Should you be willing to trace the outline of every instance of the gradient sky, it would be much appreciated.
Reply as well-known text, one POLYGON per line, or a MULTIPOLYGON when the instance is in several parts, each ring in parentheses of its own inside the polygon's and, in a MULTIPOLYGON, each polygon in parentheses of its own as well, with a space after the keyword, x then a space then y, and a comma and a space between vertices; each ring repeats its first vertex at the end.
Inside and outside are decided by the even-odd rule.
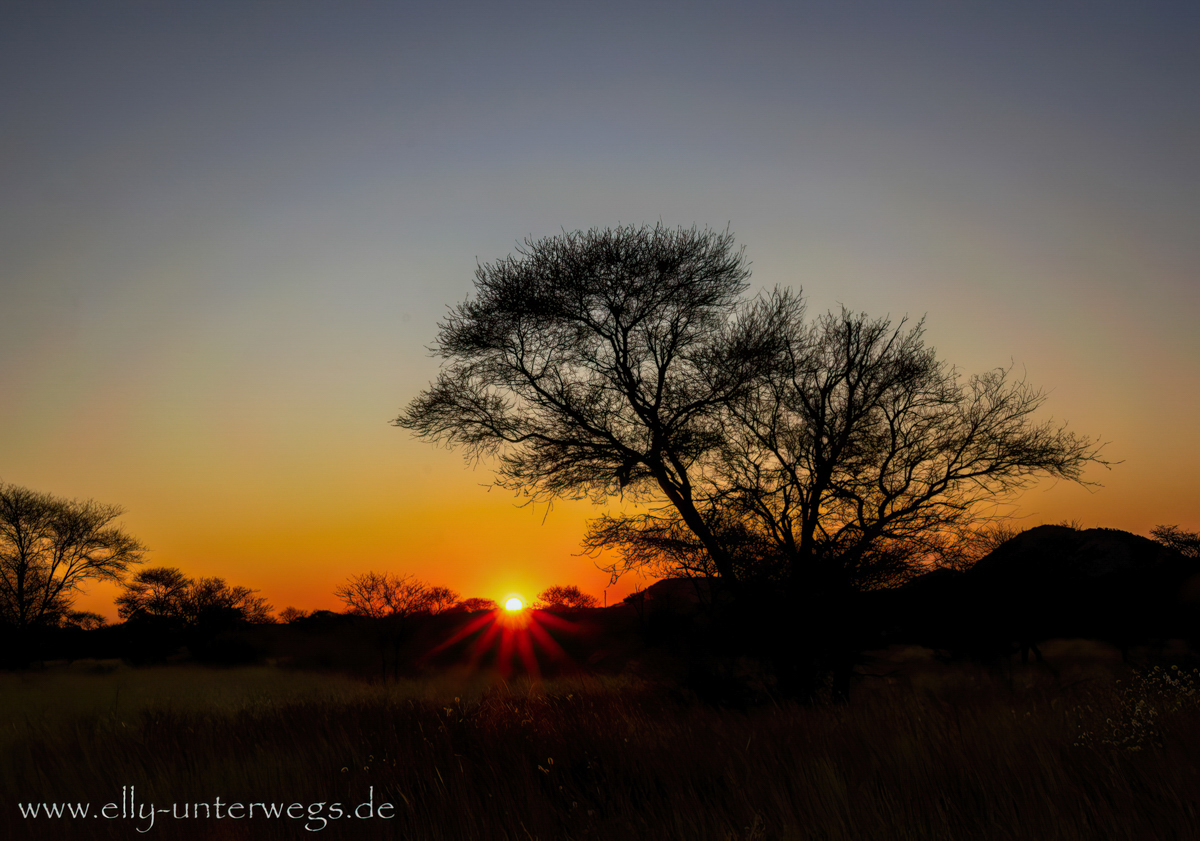
MULTIPOLYGON (((576 551, 591 505, 519 510, 508 492, 487 489, 491 470, 416 440, 388 423, 437 373, 427 349, 446 308, 470 294, 476 262, 502 258, 522 239, 620 223, 729 227, 751 260, 755 287, 802 286, 813 314, 841 304, 876 315, 927 317, 927 340, 967 374, 1011 364, 1051 394, 1044 414, 1111 443, 1104 453, 1121 465, 1087 474, 1103 488, 1041 485, 1019 501, 1024 524, 1072 520, 1144 533, 1160 522, 1200 529, 1200 329, 1200 7, 1192 3, 256 3, 92 3, 4 4, 0 24, 0 480, 64 496, 122 504, 124 526, 150 547, 149 562, 260 589, 275 607, 340 608, 331 591, 350 574, 386 568, 491 599, 572 582, 600 597, 608 579, 576 551)), ((114 616, 112 587, 95 587, 78 605, 114 616)), ((610 603, 637 583, 624 580, 607 592, 610 603)))

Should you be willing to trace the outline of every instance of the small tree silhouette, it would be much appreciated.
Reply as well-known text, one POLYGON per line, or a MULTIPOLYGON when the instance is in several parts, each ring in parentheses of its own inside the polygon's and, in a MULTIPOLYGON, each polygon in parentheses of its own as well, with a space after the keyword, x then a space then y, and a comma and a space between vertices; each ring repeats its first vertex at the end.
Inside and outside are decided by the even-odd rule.
POLYGON ((182 627, 206 626, 212 628, 245 622, 264 623, 272 621, 270 614, 271 607, 264 598, 255 595, 258 591, 242 586, 230 586, 220 577, 190 579, 177 568, 154 567, 141 570, 124 586, 124 590, 116 600, 119 616, 124 619, 152 619, 182 627))
POLYGON ((119 617, 126 620, 133 618, 184 622, 186 594, 192 582, 178 568, 154 567, 141 570, 125 584, 123 592, 116 598, 119 617))
POLYGON ((309 615, 309 612, 292 606, 287 606, 279 614, 279 620, 281 623, 288 624, 304 618, 309 615))
POLYGON ((1178 551, 1186 557, 1200 560, 1200 532, 1188 532, 1175 525, 1161 525, 1151 529, 1150 533, 1155 540, 1171 549, 1178 551))
POLYGON ((70 611, 65 616, 63 622, 63 627, 74 628, 78 628, 84 630, 95 630, 104 627, 108 624, 106 618, 102 615, 94 612, 86 611, 70 611))
POLYGON ((447 587, 437 586, 428 588, 426 595, 426 611, 432 615, 436 615, 450 610, 460 600, 460 595, 447 587))
POLYGON ((372 571, 355 576, 351 576, 343 586, 334 591, 347 607, 348 613, 376 620, 375 626, 379 637, 382 676, 386 677, 386 654, 389 642, 393 653, 393 677, 398 676, 399 650, 406 620, 415 614, 429 611, 431 590, 428 584, 410 575, 398 575, 391 573, 377 573, 372 571))
POLYGON ((477 597, 472 597, 458 602, 452 609, 455 611, 476 612, 481 611, 493 611, 497 609, 497 604, 494 600, 477 597))
POLYGON ((246 623, 269 623, 274 621, 269 604, 251 588, 229 585, 220 577, 192 579, 175 567, 154 567, 141 570, 128 582, 116 600, 119 616, 126 621, 135 656, 157 659, 182 644, 199 660, 214 659, 227 662, 230 656, 241 659, 251 652, 249 648, 221 636, 226 632, 246 623))
POLYGON ((555 608, 595 608, 599 602, 594 596, 583 593, 575 586, 554 585, 541 592, 538 596, 538 605, 544 609, 555 608))
POLYGON ((398 576, 392 573, 368 572, 348 578, 347 583, 335 590, 334 594, 346 605, 348 613, 377 619, 388 618, 403 618, 426 609, 429 597, 429 585, 409 575, 398 576))

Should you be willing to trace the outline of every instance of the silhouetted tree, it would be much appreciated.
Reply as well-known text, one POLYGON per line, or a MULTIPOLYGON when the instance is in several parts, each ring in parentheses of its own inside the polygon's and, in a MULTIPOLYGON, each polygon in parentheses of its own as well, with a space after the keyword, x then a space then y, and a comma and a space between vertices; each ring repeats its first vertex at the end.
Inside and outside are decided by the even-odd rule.
POLYGON ((196 659, 229 663, 252 659, 256 654, 246 641, 233 632, 244 625, 274 622, 270 605, 252 589, 228 584, 220 577, 190 578, 177 568, 154 567, 141 570, 126 583, 116 601, 119 616, 126 621, 123 634, 127 647, 126 656, 137 661, 153 661, 185 646, 196 659))
POLYGON ((209 623, 216 625, 235 623, 272 623, 271 607, 264 598, 253 595, 259 591, 245 587, 228 585, 221 577, 209 577, 196 580, 190 589, 187 604, 191 623, 199 625, 209 623))
POLYGON ((119 581, 132 564, 141 563, 145 547, 112 523, 123 511, 117 506, 63 499, 10 484, 0 484, 0 620, 20 628, 59 624, 69 613, 74 599, 85 583, 94 580, 119 581))
POLYGON ((583 593, 574 585, 554 585, 542 591, 537 597, 540 605, 546 608, 593 608, 597 606, 599 600, 592 595, 583 593))
POLYGON ((279 622, 287 624, 306 618, 310 612, 291 606, 283 608, 279 615, 279 622))
POLYGON ((187 609, 186 604, 188 592, 193 582, 180 569, 165 567, 144 568, 123 585, 123 591, 115 601, 121 619, 135 618, 168 621, 176 621, 181 625, 187 621, 187 609))
POLYGON ((497 604, 494 600, 476 597, 472 597, 458 602, 452 609, 456 611, 474 612, 483 611, 493 611, 497 609, 497 604))
POLYGON ((446 587, 440 586, 429 587, 426 594, 425 610, 434 616, 452 608, 460 600, 460 594, 446 587))
POLYGON ((1200 558, 1200 533, 1194 532, 1188 532, 1175 525, 1161 525, 1151 529, 1151 536, 1160 543, 1179 552, 1188 558, 1200 558))
POLYGON ((62 626, 70 628, 77 628, 83 630, 96 630, 107 625, 107 619, 102 615, 94 612, 86 611, 68 611, 62 622, 62 626))
POLYGON ((255 595, 258 591, 242 586, 230 586, 220 577, 193 579, 186 576, 178 568, 154 567, 141 570, 123 586, 123 592, 115 599, 120 618, 169 624, 176 627, 225 626, 241 623, 271 623, 270 606, 264 598, 255 595))
POLYGON ((429 585, 412 576, 389 573, 368 572, 350 577, 344 585, 335 590, 335 594, 347 607, 349 613, 373 620, 380 647, 381 676, 386 677, 386 654, 389 643, 393 653, 393 676, 399 675, 399 651, 406 620, 413 615, 429 611, 429 585))
POLYGON ((427 609, 429 594, 429 585, 409 575, 400 576, 390 573, 367 572, 360 575, 351 576, 344 585, 335 590, 335 594, 346 606, 349 613, 378 619, 388 617, 405 617, 427 609))
POLYGON ((459 305, 441 325, 435 350, 447 361, 437 380, 394 421, 426 439, 463 446, 468 457, 499 455, 498 482, 539 500, 590 495, 596 502, 622 492, 666 500, 667 505, 648 514, 600 519, 588 535, 589 548, 626 548, 630 567, 667 541, 726 581, 769 580, 805 587, 869 588, 897 581, 915 558, 931 554, 935 538, 978 517, 982 508, 1044 476, 1080 481, 1083 467, 1100 460, 1098 444, 1052 424, 1032 421, 1045 396, 1002 369, 963 380, 924 344, 922 325, 908 328, 844 311, 805 323, 802 299, 785 290, 740 303, 749 272, 730 235, 655 226, 570 233, 524 244, 515 255, 476 270, 476 297, 459 305))

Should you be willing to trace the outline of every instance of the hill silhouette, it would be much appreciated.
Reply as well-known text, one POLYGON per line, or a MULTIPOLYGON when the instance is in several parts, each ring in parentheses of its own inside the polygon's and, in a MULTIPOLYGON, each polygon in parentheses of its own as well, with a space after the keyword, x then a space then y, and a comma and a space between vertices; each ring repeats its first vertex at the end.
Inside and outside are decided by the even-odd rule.
POLYGON ((914 642, 958 654, 991 655, 1006 653, 1019 646, 1024 656, 1041 656, 1036 644, 1057 637, 1098 639, 1118 646, 1127 657, 1131 645, 1163 646, 1168 639, 1182 639, 1194 645, 1200 629, 1200 564, 1150 539, 1116 529, 1096 528, 1085 530, 1049 525, 1030 529, 1005 542, 967 571, 935 570, 894 590, 874 595, 884 621, 883 632, 890 641, 914 642))

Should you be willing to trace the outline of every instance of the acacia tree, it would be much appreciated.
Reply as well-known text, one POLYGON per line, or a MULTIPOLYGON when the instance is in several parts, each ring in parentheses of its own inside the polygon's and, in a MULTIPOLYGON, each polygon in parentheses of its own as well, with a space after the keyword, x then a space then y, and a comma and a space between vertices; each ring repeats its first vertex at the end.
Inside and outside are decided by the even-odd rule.
POLYGON ((58 624, 68 616, 76 595, 88 581, 99 580, 119 581, 132 565, 142 562, 144 546, 111 523, 124 512, 120 507, 89 501, 66 500, 9 484, 0 484, 0 621, 23 628, 58 624))

